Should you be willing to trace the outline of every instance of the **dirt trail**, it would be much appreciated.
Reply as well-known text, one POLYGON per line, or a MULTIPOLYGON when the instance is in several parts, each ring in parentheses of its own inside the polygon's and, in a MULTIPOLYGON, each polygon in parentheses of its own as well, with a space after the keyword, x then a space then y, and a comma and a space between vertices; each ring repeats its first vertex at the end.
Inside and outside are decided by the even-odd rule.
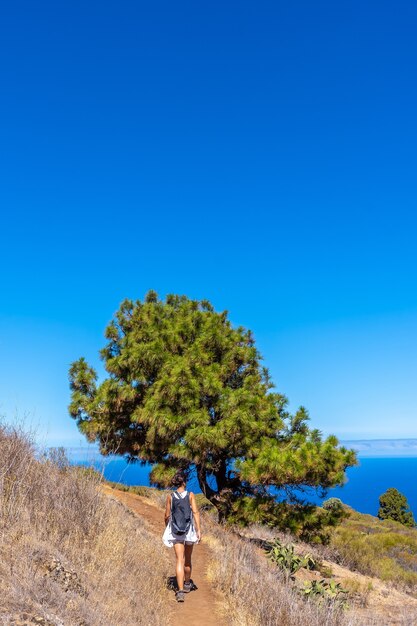
MULTIPOLYGON (((206 572, 208 566, 210 550, 204 543, 204 536, 202 543, 195 546, 193 553, 193 565, 192 578, 199 589, 185 595, 185 603, 177 603, 173 597, 173 626, 215 626, 227 626, 220 612, 220 599, 207 579, 206 572)), ((163 510, 147 499, 136 495, 103 486, 103 491, 106 495, 115 498, 124 504, 131 510, 145 520, 150 530, 161 539, 161 549, 166 549, 162 543, 162 536, 164 528, 163 510)), ((175 556, 172 548, 172 575, 175 576, 175 556)))

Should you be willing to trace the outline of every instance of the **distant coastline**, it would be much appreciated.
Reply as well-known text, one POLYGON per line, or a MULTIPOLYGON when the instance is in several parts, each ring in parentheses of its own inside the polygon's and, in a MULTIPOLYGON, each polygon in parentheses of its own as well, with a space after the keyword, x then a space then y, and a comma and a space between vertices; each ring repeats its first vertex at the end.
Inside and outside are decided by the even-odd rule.
MULTIPOLYGON (((356 450, 359 458, 379 457, 383 458, 400 457, 417 457, 417 438, 403 438, 401 439, 358 439, 340 440, 341 445, 356 450)), ((71 461, 76 462, 92 462, 100 458, 104 460, 101 456, 97 446, 93 444, 87 444, 84 446, 70 446, 66 447, 67 453, 71 461)))
POLYGON ((359 457, 383 457, 387 458, 394 457, 413 457, 417 456, 417 439, 407 438, 402 439, 376 439, 346 440, 340 441, 344 446, 355 449, 357 452, 359 457))

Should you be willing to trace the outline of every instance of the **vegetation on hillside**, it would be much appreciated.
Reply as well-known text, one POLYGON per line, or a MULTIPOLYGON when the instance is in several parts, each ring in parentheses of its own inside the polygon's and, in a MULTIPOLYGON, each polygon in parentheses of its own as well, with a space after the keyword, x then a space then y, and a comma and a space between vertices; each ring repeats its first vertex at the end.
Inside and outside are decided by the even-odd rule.
MULTIPOLYGON (((287 533, 278 533, 272 528, 259 525, 228 531, 211 522, 209 517, 205 516, 204 524, 209 527, 209 534, 214 537, 213 567, 211 571, 213 579, 228 599, 227 607, 231 625, 258 626, 266 624, 277 626, 326 624, 331 625, 338 624, 364 626, 384 624, 407 625, 417 623, 417 613, 416 588, 396 578, 398 571, 391 565, 388 577, 386 567, 392 545, 402 546, 402 550, 416 553, 417 531, 395 524, 390 528, 391 540, 380 544, 378 558, 374 562, 374 570, 365 572, 373 578, 358 573, 352 562, 348 562, 350 546, 346 546, 344 559, 334 543, 329 546, 304 544, 287 533), (404 544, 402 532, 413 542, 404 544), (232 572, 228 566, 232 562, 238 566, 232 572), (264 549, 270 556, 265 564, 264 549)), ((357 516, 372 519, 365 522, 379 522, 375 517, 359 515, 351 509, 351 515, 333 532, 336 536, 357 516)), ((350 538, 362 537, 360 529, 350 526, 350 538)))
POLYGON ((335 558, 341 563, 350 568, 392 583, 401 588, 407 589, 417 597, 417 529, 409 528, 398 522, 390 520, 384 520, 349 509, 350 515, 342 524, 333 531, 330 547, 335 551, 335 558))
POLYGON ((280 489, 285 496, 294 495, 294 488, 313 487, 323 490, 344 483, 346 468, 356 463, 354 452, 339 446, 334 436, 323 439, 319 431, 308 426, 308 412, 302 407, 292 415, 288 410, 286 397, 272 390, 272 384, 267 369, 263 366, 251 332, 241 327, 232 327, 226 312, 217 313, 209 302, 191 300, 184 296, 169 295, 164 302, 153 292, 149 292, 144 302, 125 300, 106 330, 107 343, 101 353, 108 376, 101 384, 97 384, 97 374, 82 357, 70 367, 71 404, 70 413, 90 441, 98 441, 104 454, 113 452, 156 464, 151 473, 152 482, 161 486, 167 485, 178 468, 195 471, 202 491, 218 510, 220 519, 244 523, 263 520, 287 526, 291 523, 302 529, 306 518, 307 534, 337 520, 334 510, 317 513, 313 507, 278 505, 269 488, 280 489))
POLYGON ((161 549, 160 541, 147 531, 143 523, 130 515, 119 505, 100 495, 97 474, 70 466, 62 454, 54 454, 37 458, 30 437, 15 429, 0 425, 0 624, 35 623, 47 626, 97 626, 122 624, 126 626, 165 626, 169 625, 168 593, 161 584, 169 572, 167 556, 161 549), (161 589, 158 595, 154 593, 155 588, 161 589))
POLYGON ((209 575, 216 586, 224 596, 228 621, 231 626, 312 626, 363 626, 364 622, 357 619, 353 614, 349 614, 337 597, 332 597, 324 592, 325 602, 320 602, 314 594, 305 594, 306 585, 301 592, 290 580, 285 570, 268 561, 254 542, 244 540, 235 534, 216 524, 211 524, 210 529, 209 544, 214 548, 209 575))

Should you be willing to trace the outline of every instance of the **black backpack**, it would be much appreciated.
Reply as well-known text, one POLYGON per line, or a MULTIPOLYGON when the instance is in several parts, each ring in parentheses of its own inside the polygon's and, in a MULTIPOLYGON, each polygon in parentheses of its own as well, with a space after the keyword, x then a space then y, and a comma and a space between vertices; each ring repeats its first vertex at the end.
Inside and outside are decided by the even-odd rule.
POLYGON ((171 511, 171 524, 173 533, 180 535, 185 535, 188 531, 191 525, 192 513, 190 504, 189 493, 186 494, 185 497, 181 497, 178 492, 172 492, 171 511))

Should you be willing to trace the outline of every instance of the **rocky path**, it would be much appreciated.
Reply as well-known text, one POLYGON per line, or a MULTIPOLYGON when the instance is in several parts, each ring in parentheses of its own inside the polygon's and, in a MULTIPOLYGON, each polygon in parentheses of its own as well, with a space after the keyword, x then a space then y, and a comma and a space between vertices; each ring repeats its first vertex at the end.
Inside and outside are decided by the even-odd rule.
MULTIPOLYGON (((202 542, 194 547, 193 556, 193 565, 192 578, 199 589, 186 595, 184 603, 177 603, 173 597, 173 626, 227 626, 220 613, 220 599, 208 581, 206 574, 209 561, 209 548, 204 543, 204 536, 202 542)), ((162 543, 162 536, 164 528, 164 511, 148 499, 132 494, 103 486, 103 490, 105 494, 118 500, 139 516, 145 520, 150 530, 161 539, 161 550, 166 549, 162 543)), ((172 548, 172 575, 175 576, 175 556, 172 548)))

